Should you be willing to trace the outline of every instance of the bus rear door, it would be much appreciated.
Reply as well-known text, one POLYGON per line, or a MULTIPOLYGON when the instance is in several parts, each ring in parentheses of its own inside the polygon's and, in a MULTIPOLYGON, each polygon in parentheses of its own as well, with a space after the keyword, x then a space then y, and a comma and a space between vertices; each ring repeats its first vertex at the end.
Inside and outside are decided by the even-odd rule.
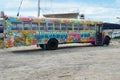
POLYGON ((103 44, 102 37, 102 24, 97 24, 96 27, 96 45, 102 45, 103 44))

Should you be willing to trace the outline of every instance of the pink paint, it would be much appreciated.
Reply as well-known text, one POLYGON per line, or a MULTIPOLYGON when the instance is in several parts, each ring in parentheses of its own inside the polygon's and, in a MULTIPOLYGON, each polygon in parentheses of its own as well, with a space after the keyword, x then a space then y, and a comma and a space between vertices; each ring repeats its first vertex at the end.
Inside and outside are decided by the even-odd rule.
POLYGON ((29 22, 31 20, 28 18, 21 18, 22 21, 29 22))
POLYGON ((76 39, 76 40, 80 41, 80 34, 76 33, 70 33, 68 36, 71 38, 76 39))

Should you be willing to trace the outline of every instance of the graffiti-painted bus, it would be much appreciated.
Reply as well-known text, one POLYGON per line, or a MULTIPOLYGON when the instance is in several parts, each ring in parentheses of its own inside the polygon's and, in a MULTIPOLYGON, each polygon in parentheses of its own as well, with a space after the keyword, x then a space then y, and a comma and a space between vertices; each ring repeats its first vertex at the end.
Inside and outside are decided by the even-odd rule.
POLYGON ((110 41, 110 37, 106 35, 104 35, 102 24, 104 24, 100 21, 96 21, 84 20, 66 19, 47 18, 42 18, 26 17, 7 17, 4 21, 0 21, 6 24, 4 24, 4 45, 7 47, 20 46, 24 46, 35 45, 39 46, 43 49, 45 49, 54 50, 58 48, 58 44, 76 43, 90 43, 94 45, 109 45, 110 41))

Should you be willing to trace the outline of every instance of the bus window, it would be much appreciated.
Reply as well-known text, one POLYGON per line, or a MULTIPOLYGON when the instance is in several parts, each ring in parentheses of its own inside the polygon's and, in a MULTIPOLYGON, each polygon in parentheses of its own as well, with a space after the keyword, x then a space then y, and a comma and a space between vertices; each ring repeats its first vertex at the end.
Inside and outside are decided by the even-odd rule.
POLYGON ((45 30, 46 26, 46 23, 40 23, 40 30, 45 30))
POLYGON ((90 26, 90 30, 95 30, 95 25, 93 24, 88 25, 90 26))
POLYGON ((30 30, 31 28, 31 27, 30 23, 24 23, 24 30, 30 30))
POLYGON ((82 24, 78 24, 79 30, 83 30, 83 25, 82 24))
POLYGON ((53 29, 53 23, 48 23, 48 31, 54 30, 53 29))
POLYGON ((55 22, 54 27, 55 25, 55 30, 60 30, 60 24, 58 23, 57 25, 55 22))
POLYGON ((77 31, 78 31, 78 25, 76 24, 74 24, 74 30, 77 31))
POLYGON ((4 29, 4 28, 3 24, 0 24, 0 39, 3 39, 4 35, 3 33, 4 29))
POLYGON ((100 33, 102 33, 102 25, 100 24, 96 24, 96 31, 100 33))
POLYGON ((61 26, 61 30, 64 31, 66 30, 67 26, 66 24, 62 23, 61 26))
POLYGON ((84 26, 83 24, 84 30, 89 30, 89 25, 88 24, 84 24, 84 26))
POLYGON ((0 33, 3 33, 4 28, 3 21, 4 20, 0 20, 0 33))
POLYGON ((12 23, 12 30, 16 30, 17 28, 17 24, 16 23, 12 23))
POLYGON ((3 28, 4 28, 2 24, 0 24, 0 33, 3 33, 3 28))
POLYGON ((68 30, 72 30, 72 24, 68 24, 68 30))
POLYGON ((22 30, 22 23, 20 22, 13 22, 12 25, 12 30, 22 30))
POLYGON ((32 30, 37 30, 38 28, 38 23, 32 23, 32 30))

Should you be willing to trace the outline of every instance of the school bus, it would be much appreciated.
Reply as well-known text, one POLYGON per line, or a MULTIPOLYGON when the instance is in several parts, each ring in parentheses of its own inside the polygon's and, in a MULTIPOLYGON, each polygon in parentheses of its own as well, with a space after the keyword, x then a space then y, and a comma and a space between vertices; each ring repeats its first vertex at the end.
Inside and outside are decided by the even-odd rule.
MULTIPOLYGON (((45 49, 54 50, 58 48, 58 44, 76 43, 90 43, 94 45, 100 46, 105 45, 109 45, 110 41, 110 37, 109 36, 104 34, 103 26, 101 25, 104 24, 100 21, 83 20, 71 19, 67 19, 49 18, 44 18, 26 17, 7 17, 4 19, 0 19, 0 25, 3 24, 1 25, 5 28, 0 28, 1 29, 3 29, 4 39, 4 45, 7 47, 20 46, 24 46, 35 45, 39 46, 43 49, 45 49)), ((2 33, 2 30, 1 31, 2 33)))

